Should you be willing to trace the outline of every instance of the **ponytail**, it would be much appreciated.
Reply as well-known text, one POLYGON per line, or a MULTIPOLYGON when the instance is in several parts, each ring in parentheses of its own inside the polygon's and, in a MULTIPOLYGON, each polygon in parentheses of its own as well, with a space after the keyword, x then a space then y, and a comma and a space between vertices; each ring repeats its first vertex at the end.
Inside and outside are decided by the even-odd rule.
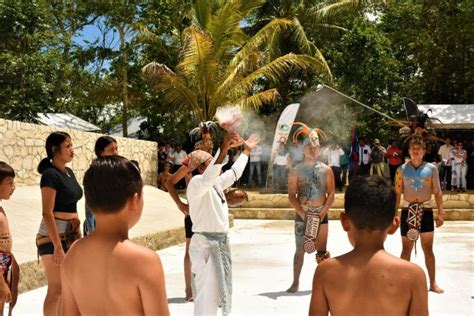
POLYGON ((50 158, 45 158, 41 160, 37 168, 38 173, 43 174, 44 171, 49 168, 53 166, 51 162, 50 158))
POLYGON ((51 161, 55 155, 56 151, 67 138, 71 138, 70 137, 69 133, 57 131, 52 133, 47 137, 45 147, 47 155, 47 158, 42 159, 37 167, 37 171, 41 174, 47 169, 53 166, 51 161))

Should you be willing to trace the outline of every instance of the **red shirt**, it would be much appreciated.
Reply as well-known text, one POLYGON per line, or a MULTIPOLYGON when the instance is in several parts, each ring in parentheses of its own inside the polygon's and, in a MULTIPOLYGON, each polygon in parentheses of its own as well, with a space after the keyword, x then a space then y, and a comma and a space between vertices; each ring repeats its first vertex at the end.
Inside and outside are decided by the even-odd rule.
POLYGON ((402 150, 399 148, 390 147, 387 151, 387 156, 389 159, 388 161, 390 165, 398 165, 402 164, 402 150), (395 152, 397 154, 394 156, 395 152))

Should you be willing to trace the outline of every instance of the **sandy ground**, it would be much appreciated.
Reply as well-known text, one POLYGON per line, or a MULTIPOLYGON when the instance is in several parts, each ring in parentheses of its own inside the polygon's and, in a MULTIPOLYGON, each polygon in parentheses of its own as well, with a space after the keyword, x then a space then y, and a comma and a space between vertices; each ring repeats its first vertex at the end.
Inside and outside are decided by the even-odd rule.
MULTIPOLYGON (((292 258, 294 250, 293 221, 235 220, 235 226, 230 233, 232 248, 234 283, 233 306, 233 315, 304 315, 308 313, 312 279, 316 265, 313 255, 306 255, 306 261, 301 275, 300 290, 297 294, 285 293, 292 280, 292 258)), ((443 294, 429 293, 429 306, 431 315, 474 315, 474 222, 448 222, 435 233, 435 251, 437 262, 437 274, 438 284, 447 291, 443 294)), ((159 251, 165 270, 167 290, 171 315, 192 315, 193 304, 184 302, 184 290, 183 263, 184 245, 179 245, 159 251)), ((20 295, 15 311, 15 315, 41 315, 46 288, 42 288, 20 295)), ((333 256, 349 251, 351 247, 338 221, 330 221, 329 234, 329 249, 333 256)), ((399 232, 387 238, 386 250, 395 255, 399 255, 401 248, 399 232)), ((424 260, 421 249, 414 261, 424 267, 424 260)))

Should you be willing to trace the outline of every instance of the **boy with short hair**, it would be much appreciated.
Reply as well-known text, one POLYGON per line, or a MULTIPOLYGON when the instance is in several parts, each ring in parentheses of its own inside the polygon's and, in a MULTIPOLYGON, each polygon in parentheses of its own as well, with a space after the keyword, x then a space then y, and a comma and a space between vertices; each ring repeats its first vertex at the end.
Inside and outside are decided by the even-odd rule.
POLYGON ((0 279, 0 315, 3 315, 4 307, 4 303, 10 303, 9 314, 10 316, 17 299, 19 275, 19 267, 14 258, 13 254, 11 253, 12 247, 12 239, 7 217, 1 204, 2 200, 9 200, 15 189, 14 179, 15 175, 14 169, 6 163, 0 160, 0 268, 2 276, 0 279))
POLYGON ((345 212, 341 214, 341 221, 343 228, 347 233, 350 241, 354 248, 351 252, 335 258, 326 260, 317 267, 313 282, 313 288, 309 314, 317 315, 348 315, 428 315, 428 294, 425 276, 423 271, 419 266, 391 255, 384 250, 384 242, 388 234, 392 234, 398 229, 399 219, 396 215, 396 195, 394 189, 386 180, 379 176, 357 177, 350 184, 345 194, 345 212))
POLYGON ((426 144, 422 138, 418 137, 411 137, 409 144, 409 151, 410 160, 398 168, 395 179, 395 189, 397 196, 397 210, 400 204, 403 193, 403 199, 408 203, 407 207, 402 208, 401 213, 401 221, 400 230, 402 238, 402 249, 401 258, 410 261, 411 253, 418 238, 421 240, 421 247, 423 251, 430 284, 429 289, 437 294, 445 292, 438 285, 436 281, 435 256, 433 251, 434 231, 435 230, 433 209, 430 204, 432 195, 434 196, 438 212, 436 220, 436 227, 442 226, 444 222, 444 211, 441 187, 437 168, 432 164, 423 160, 426 153, 426 144))
POLYGON ((133 243, 128 238, 128 230, 137 223, 141 216, 143 207, 143 183, 138 169, 132 162, 121 156, 111 156, 96 159, 84 175, 84 188, 86 201, 92 212, 96 217, 96 228, 93 233, 75 243, 70 249, 63 261, 61 275, 63 311, 64 315, 93 314, 97 315, 114 314, 133 315, 138 314, 161 315, 169 315, 163 270, 159 256, 153 251, 133 243))

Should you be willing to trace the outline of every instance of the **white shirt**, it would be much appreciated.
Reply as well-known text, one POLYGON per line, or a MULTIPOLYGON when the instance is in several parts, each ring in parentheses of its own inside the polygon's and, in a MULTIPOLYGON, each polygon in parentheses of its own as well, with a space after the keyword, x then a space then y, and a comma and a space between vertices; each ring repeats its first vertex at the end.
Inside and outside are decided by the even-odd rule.
POLYGON ((440 155, 443 163, 444 164, 448 166, 452 165, 450 160, 451 156, 450 153, 452 149, 453 151, 453 147, 454 146, 445 144, 441 146, 440 147, 438 151, 438 155, 440 155))
POLYGON ((190 181, 186 191, 189 207, 189 212, 193 225, 192 232, 226 232, 229 230, 228 215, 228 207, 223 190, 229 187, 240 178, 248 161, 248 156, 242 153, 229 170, 221 174, 221 170, 224 164, 214 164, 220 152, 219 149, 211 162, 208 166, 203 174, 194 176, 190 181))
POLYGON ((262 147, 259 145, 257 145, 250 153, 250 162, 259 162, 261 161, 262 153, 262 147))
POLYGON ((327 153, 328 160, 328 164, 329 166, 340 167, 340 156, 344 155, 344 151, 340 148, 333 149, 329 148, 328 148, 327 153))
POLYGON ((464 162, 464 157, 461 157, 461 158, 454 155, 455 154, 462 156, 465 154, 466 150, 462 149, 461 150, 455 149, 454 148, 451 152, 450 150, 451 156, 453 159, 454 157, 453 161, 455 165, 460 163, 464 162))
POLYGON ((176 151, 174 151, 173 155, 172 155, 174 159, 173 164, 176 165, 182 165, 183 161, 187 158, 187 153, 183 150, 182 149, 179 153, 176 151))
POLYGON ((281 154, 277 152, 274 159, 274 165, 285 166, 287 166, 289 162, 288 160, 289 156, 289 153, 287 152, 283 152, 285 153, 281 154))
POLYGON ((360 166, 363 161, 364 166, 370 162, 370 158, 372 151, 370 147, 371 146, 365 145, 362 147, 361 148, 359 144, 359 164, 360 166))

